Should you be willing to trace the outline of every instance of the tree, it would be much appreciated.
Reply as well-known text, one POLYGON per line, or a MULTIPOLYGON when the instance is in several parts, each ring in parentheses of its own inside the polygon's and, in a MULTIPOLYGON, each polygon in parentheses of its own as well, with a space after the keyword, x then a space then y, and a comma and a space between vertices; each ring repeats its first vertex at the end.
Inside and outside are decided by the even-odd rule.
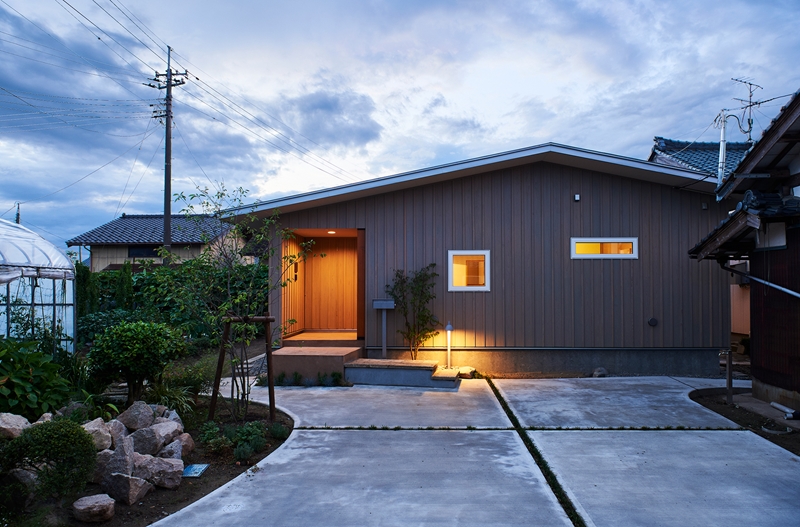
MULTIPOLYGON (((281 254, 284 241, 294 237, 291 231, 281 227, 277 213, 265 218, 258 217, 243 204, 248 192, 240 187, 229 193, 224 186, 215 191, 204 188, 188 196, 179 193, 175 200, 183 204, 182 212, 197 220, 199 228, 207 222, 210 216, 220 223, 214 233, 225 233, 217 237, 206 236, 204 250, 197 258, 181 263, 173 276, 185 275, 159 290, 177 300, 182 310, 171 314, 187 320, 202 320, 204 328, 215 336, 212 342, 218 342, 216 336, 222 333, 225 318, 231 316, 243 317, 262 316, 269 311, 270 301, 277 301, 281 288, 288 284, 287 271, 295 262, 304 261, 310 254, 314 241, 303 242, 297 254, 281 254)), ((259 324, 234 324, 227 350, 232 377, 231 398, 234 404, 234 413, 242 418, 246 416, 251 386, 256 380, 250 376, 245 349, 264 327, 259 324)), ((286 329, 277 324, 272 334, 264 337, 272 340, 286 329)))
POLYGON ((101 336, 96 339, 88 355, 90 366, 95 374, 110 380, 122 377, 126 380, 128 387, 127 406, 131 405, 142 396, 144 381, 157 379, 168 362, 182 355, 185 349, 185 344, 181 333, 164 324, 140 321, 138 322, 127 322, 108 328, 101 336))
POLYGON ((131 309, 133 306, 133 289, 132 266, 130 262, 126 260, 117 274, 117 278, 115 295, 116 307, 124 309, 131 309))
POLYGON ((408 274, 403 270, 395 270, 394 278, 391 285, 385 285, 385 293, 395 300, 396 309, 404 317, 404 329, 397 330, 409 344, 412 360, 416 360, 419 349, 425 341, 437 335, 436 327, 440 325, 439 321, 429 308, 430 302, 435 299, 435 278, 439 275, 434 271, 436 263, 432 263, 419 270, 408 274))

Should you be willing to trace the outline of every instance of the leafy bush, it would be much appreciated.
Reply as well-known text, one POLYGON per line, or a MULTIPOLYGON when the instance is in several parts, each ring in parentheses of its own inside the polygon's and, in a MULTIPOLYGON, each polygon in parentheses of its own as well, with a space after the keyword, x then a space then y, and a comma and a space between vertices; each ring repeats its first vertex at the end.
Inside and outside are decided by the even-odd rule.
POLYGON ((91 342, 104 333, 106 329, 119 325, 125 322, 134 322, 142 320, 142 315, 141 311, 131 311, 124 309, 115 309, 108 311, 104 311, 88 314, 79 318, 77 330, 79 335, 78 339, 80 343, 85 344, 91 342))
POLYGON ((416 360, 419 349, 425 341, 437 335, 436 327, 440 325, 439 321, 430 309, 429 305, 435 298, 435 278, 439 276, 435 271, 435 262, 419 270, 408 274, 403 270, 395 270, 394 278, 391 285, 385 285, 385 291, 395 302, 397 311, 404 318, 404 329, 397 330, 409 344, 412 359, 416 360))
POLYGON ((238 444, 250 442, 259 438, 264 438, 266 431, 262 423, 257 421, 248 423, 237 428, 235 434, 235 442, 238 444))
POLYGON ((65 497, 76 491, 82 490, 93 471, 96 459, 96 449, 91 436, 79 425, 67 419, 58 419, 33 426, 24 430, 20 436, 12 440, 3 450, 4 468, 9 467, 31 471, 37 474, 37 493, 43 496, 65 497))
POLYGON ((59 375, 59 366, 53 363, 50 355, 35 351, 39 343, 34 342, 18 342, 8 339, 0 338, 0 412, 7 412, 22 415, 31 420, 36 420, 41 414, 58 408, 69 399, 69 383, 59 375))
POLYGON ((192 405, 192 395, 186 387, 175 386, 166 382, 157 382, 149 385, 144 394, 144 400, 149 403, 162 405, 166 407, 177 411, 181 415, 188 415, 194 412, 192 405))
POLYGON ((172 386, 186 388, 196 401, 199 394, 209 391, 212 387, 215 374, 217 357, 214 355, 210 354, 192 363, 194 364, 181 364, 174 362, 168 364, 163 373, 162 377, 162 381, 172 386))
POLYGON ((109 328, 97 339, 89 353, 89 358, 92 369, 98 375, 111 379, 124 377, 128 385, 128 406, 142 397, 144 380, 156 380, 168 362, 185 352, 185 344, 180 333, 163 324, 148 322, 130 322, 109 328))
POLYGON ((216 438, 219 437, 220 430, 218 426, 214 421, 208 421, 200 427, 200 433, 198 439, 201 443, 207 443, 216 438))
POLYGON ((288 428, 283 425, 279 423, 272 423, 269 428, 269 432, 272 437, 276 439, 285 439, 289 437, 289 432, 288 428))
POLYGON ((206 445, 208 451, 213 454, 220 454, 232 447, 232 443, 227 437, 221 436, 207 442, 206 445))
POLYGON ((241 443, 237 445, 233 452, 234 458, 238 461, 245 461, 251 457, 254 453, 254 449, 252 447, 249 443, 241 443))

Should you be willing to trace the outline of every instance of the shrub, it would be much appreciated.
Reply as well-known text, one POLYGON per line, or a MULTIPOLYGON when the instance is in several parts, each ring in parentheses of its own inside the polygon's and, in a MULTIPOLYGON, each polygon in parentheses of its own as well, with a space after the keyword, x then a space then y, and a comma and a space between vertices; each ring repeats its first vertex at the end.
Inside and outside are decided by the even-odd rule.
POLYGON ((106 329, 119 325, 125 322, 134 322, 142 320, 142 314, 138 311, 131 311, 124 309, 114 309, 109 311, 105 311, 88 314, 79 318, 77 327, 78 335, 78 341, 83 344, 91 342, 104 333, 106 329))
POLYGON ((168 362, 183 353, 185 345, 181 335, 176 331, 163 324, 148 322, 131 322, 109 328, 96 340, 89 354, 89 358, 92 369, 99 375, 110 379, 124 377, 128 385, 128 406, 136 400, 141 399, 144 381, 156 379, 161 373, 168 362))
POLYGON ((269 432, 272 437, 276 439, 285 439, 289 437, 289 431, 286 427, 279 423, 272 423, 269 428, 269 432))
POLYGON ((19 342, 2 338, 0 342, 0 412, 7 412, 22 415, 31 420, 36 420, 43 413, 60 407, 69 397, 69 383, 59 375, 59 366, 53 362, 50 355, 35 351, 38 345, 36 342, 19 342))
POLYGON ((186 387, 175 386, 165 382, 157 382, 149 385, 144 395, 144 400, 149 403, 162 405, 177 411, 181 415, 188 415, 194 412, 192 405, 192 395, 186 387))
POLYGON ((419 349, 425 341, 437 335, 436 327, 440 325, 439 321, 430 309, 429 305, 435 298, 435 279, 439 276, 435 271, 435 262, 418 270, 407 274, 404 270, 395 270, 392 285, 385 285, 385 293, 395 300, 397 312, 404 318, 404 329, 398 329, 398 331, 408 343, 412 359, 416 360, 419 349))
POLYGON ((210 441, 219 437, 220 430, 217 424, 213 421, 208 421, 200 427, 200 433, 198 439, 201 443, 209 443, 210 441))
POLYGON ((194 397, 195 403, 197 402, 197 396, 202 393, 207 392, 212 388, 215 375, 217 356, 210 354, 192 363, 194 364, 181 364, 174 362, 168 364, 163 373, 162 377, 162 381, 172 386, 184 388, 194 397))
POLYGON ((237 445, 233 452, 234 458, 238 461, 245 461, 251 457, 254 453, 254 450, 249 443, 242 443, 237 445))
POLYGON ((237 428, 235 434, 235 442, 238 444, 247 443, 259 438, 264 438, 266 431, 262 423, 257 421, 248 423, 237 428))
POLYGON ((205 444, 208 451, 213 454, 220 454, 226 451, 232 446, 232 442, 227 438, 223 436, 212 439, 205 444))
POLYGON ((24 430, 20 436, 14 439, 3 449, 4 467, 19 468, 37 473, 37 493, 43 496, 65 497, 76 491, 82 490, 93 471, 96 459, 96 449, 91 436, 79 425, 67 419, 58 419, 33 426, 24 430))

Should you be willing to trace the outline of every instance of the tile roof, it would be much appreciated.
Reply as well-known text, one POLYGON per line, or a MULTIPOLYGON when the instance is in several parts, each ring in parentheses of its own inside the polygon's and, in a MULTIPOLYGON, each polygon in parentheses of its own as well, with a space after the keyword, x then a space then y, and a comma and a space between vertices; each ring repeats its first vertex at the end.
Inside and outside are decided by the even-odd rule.
MULTIPOLYGON (((678 141, 655 136, 652 151, 648 160, 661 164, 683 167, 703 173, 717 175, 719 159, 719 142, 694 142, 678 141)), ((726 151, 725 174, 729 174, 735 170, 752 145, 746 142, 727 142, 726 151)))
MULTIPOLYGON (((65 243, 69 246, 159 244, 163 242, 164 224, 164 215, 128 215, 124 214, 110 222, 75 237, 65 243)), ((203 243, 220 235, 225 229, 217 218, 209 215, 171 215, 171 222, 172 240, 173 244, 194 244, 203 243)))

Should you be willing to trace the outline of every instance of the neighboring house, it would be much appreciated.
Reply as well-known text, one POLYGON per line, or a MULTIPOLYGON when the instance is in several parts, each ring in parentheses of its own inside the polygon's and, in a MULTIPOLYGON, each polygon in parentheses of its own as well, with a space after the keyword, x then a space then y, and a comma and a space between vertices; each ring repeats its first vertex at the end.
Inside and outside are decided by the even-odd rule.
MULTIPOLYGON (((158 249, 163 246, 164 222, 164 215, 128 215, 123 213, 120 217, 99 227, 66 241, 68 247, 90 246, 90 267, 93 272, 120 268, 125 261, 138 262, 149 260, 161 265, 162 259, 158 257, 158 249)), ((208 215, 171 215, 172 252, 181 259, 188 259, 198 256, 206 245, 218 239, 226 230, 218 219, 208 215)))
MULTIPOLYGON (((648 160, 655 163, 691 169, 705 175, 708 180, 716 180, 718 174, 720 147, 720 142, 696 142, 678 141, 655 136, 653 148, 648 160)), ((731 332, 745 336, 750 334, 750 288, 746 280, 735 277, 729 284, 731 308, 731 332)), ((749 142, 726 142, 725 175, 730 174, 739 164, 751 146, 749 142)))
POLYGON ((728 266, 728 261, 745 260, 749 263, 749 272, 745 274, 751 286, 751 368, 754 396, 767 401, 777 401, 800 410, 800 278, 800 151, 800 95, 799 91, 776 117, 733 172, 727 175, 715 191, 719 199, 734 197, 739 201, 728 218, 704 236, 689 252, 691 257, 700 260, 716 260, 725 270, 719 274, 739 271, 728 266))
MULTIPOLYGON (((297 238, 285 243, 284 254, 296 253, 298 242, 314 239, 314 253, 325 253, 326 258, 313 258, 288 270, 291 281, 269 309, 293 334, 345 330, 364 340, 367 357, 381 355, 381 315, 371 301, 385 297, 395 269, 414 271, 435 262, 438 274, 432 309, 443 325, 450 321, 453 327, 453 363, 473 366, 484 372, 551 372, 591 374, 596 367, 605 367, 611 374, 718 374, 718 353, 730 343, 728 279, 715 268, 694 265, 686 256, 685 247, 725 218, 730 205, 714 201, 714 182, 692 170, 554 144, 547 144, 255 204, 255 215, 266 216, 279 209, 282 227, 293 229, 297 238)), ((390 357, 409 357, 398 331, 401 316, 389 311, 388 348, 390 357)), ((442 331, 422 348, 418 358, 443 360, 446 347, 445 335, 442 331)))

